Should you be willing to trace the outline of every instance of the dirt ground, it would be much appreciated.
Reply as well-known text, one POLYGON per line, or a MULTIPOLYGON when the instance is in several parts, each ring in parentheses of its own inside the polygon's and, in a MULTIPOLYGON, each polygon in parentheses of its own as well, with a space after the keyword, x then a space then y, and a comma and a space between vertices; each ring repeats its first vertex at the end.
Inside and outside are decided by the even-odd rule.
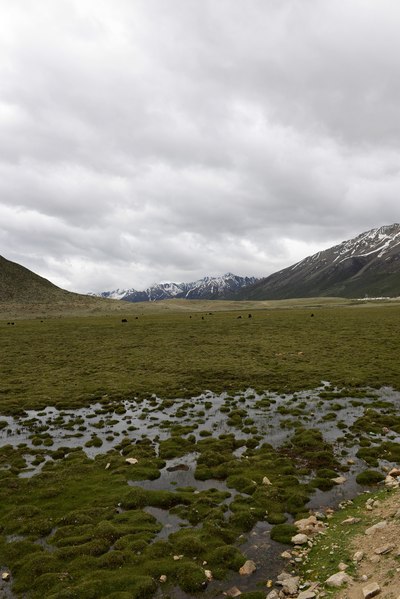
POLYGON ((400 599, 400 492, 399 490, 386 500, 373 506, 371 511, 375 523, 387 522, 382 528, 375 529, 371 534, 361 534, 354 538, 352 545, 353 552, 363 552, 363 558, 358 562, 357 579, 345 590, 339 591, 335 599, 364 599, 363 589, 376 582, 381 590, 375 595, 380 599, 400 599))

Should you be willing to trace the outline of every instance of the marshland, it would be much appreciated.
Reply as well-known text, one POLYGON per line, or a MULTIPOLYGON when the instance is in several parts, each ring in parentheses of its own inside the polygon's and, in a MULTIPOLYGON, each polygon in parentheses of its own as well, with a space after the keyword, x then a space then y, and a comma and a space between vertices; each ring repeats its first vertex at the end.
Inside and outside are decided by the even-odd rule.
POLYGON ((45 313, 0 321, 0 446, 0 567, 12 577, 0 587, 5 597, 112 599, 216 597, 234 585, 241 587, 243 597, 261 598, 266 596, 266 586, 284 566, 281 555, 294 532, 293 521, 313 510, 321 511, 353 497, 365 489, 378 489, 386 467, 400 463, 400 371, 398 367, 400 314, 399 303, 360 303, 353 301, 313 300, 270 303, 180 302, 148 307, 135 304, 125 311, 63 316, 45 313), (237 572, 248 558, 256 562, 257 572, 246 578, 237 572))

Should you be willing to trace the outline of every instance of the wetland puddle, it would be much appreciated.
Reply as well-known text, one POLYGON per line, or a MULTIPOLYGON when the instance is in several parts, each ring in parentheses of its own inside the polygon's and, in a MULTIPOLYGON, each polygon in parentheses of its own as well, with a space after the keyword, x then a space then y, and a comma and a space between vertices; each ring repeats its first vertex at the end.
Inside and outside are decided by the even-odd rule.
MULTIPOLYGON (((395 419, 400 407, 400 394, 388 388, 378 390, 364 390, 349 396, 325 383, 320 388, 284 395, 269 393, 258 394, 251 390, 232 396, 225 393, 218 395, 206 392, 195 398, 170 401, 155 397, 145 400, 124 401, 117 404, 107 400, 82 409, 60 410, 50 407, 40 411, 31 410, 18 417, 0 416, 0 444, 3 453, 12 449, 24 461, 18 463, 18 476, 22 478, 34 477, 48 466, 71 452, 82 449, 88 458, 93 459, 106 455, 112 460, 116 454, 124 456, 124 443, 150 442, 156 457, 164 462, 154 476, 127 476, 127 486, 140 487, 146 491, 174 492, 180 489, 211 502, 209 510, 217 506, 226 521, 235 516, 241 501, 251 503, 254 488, 246 488, 246 484, 260 486, 259 482, 220 475, 216 478, 198 470, 207 452, 207 440, 233 438, 236 444, 229 453, 233 471, 236 462, 243 478, 243 465, 247 459, 253 471, 256 458, 266 443, 276 452, 289 445, 293 435, 297 430, 320 431, 336 462, 335 470, 341 471, 346 481, 326 490, 315 488, 304 509, 322 510, 326 507, 335 507, 342 501, 353 497, 364 488, 356 483, 356 475, 367 467, 365 461, 356 456, 361 445, 372 448, 388 441, 393 444, 400 443, 400 435, 386 424, 395 419), (373 430, 367 430, 370 422, 374 424, 373 430), (379 415, 378 427, 375 414, 379 415)), ((271 524, 260 518, 235 542, 246 558, 256 561, 257 572, 248 578, 231 573, 226 581, 211 582, 203 596, 212 597, 233 586, 237 586, 243 591, 255 589, 255 585, 276 577, 284 565, 280 555, 284 547, 270 538, 271 524)), ((165 539, 181 530, 201 528, 192 512, 180 512, 149 505, 144 508, 162 526, 151 542, 165 539)), ((307 472, 300 470, 296 474, 303 485, 315 477, 315 467, 307 472)), ((390 466, 393 462, 378 455, 377 467, 390 466)), ((175 588, 173 597, 187 599, 191 594, 175 588)), ((218 465, 218 459, 208 455, 207 467, 218 465)), ((4 459, 0 469, 17 468, 4 459)), ((135 463, 125 466, 135 472, 135 463)), ((161 586, 156 597, 163 597, 161 586)), ((41 545, 46 548, 46 538, 41 545)))

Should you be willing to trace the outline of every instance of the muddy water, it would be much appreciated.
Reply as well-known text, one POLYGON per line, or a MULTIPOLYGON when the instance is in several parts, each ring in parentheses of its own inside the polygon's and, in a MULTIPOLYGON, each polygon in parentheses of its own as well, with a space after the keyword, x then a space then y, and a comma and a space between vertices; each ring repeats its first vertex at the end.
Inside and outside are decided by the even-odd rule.
MULTIPOLYGON (((359 401, 361 405, 353 406, 349 398, 336 398, 332 401, 322 400, 320 394, 332 388, 325 382, 320 388, 284 395, 269 393, 258 395, 252 389, 230 398, 226 393, 217 396, 208 391, 190 400, 178 399, 173 402, 165 402, 156 397, 141 401, 126 401, 121 404, 98 403, 78 410, 59 410, 49 407, 39 412, 31 410, 19 417, 0 416, 0 420, 8 423, 0 431, 0 447, 7 445, 26 449, 25 456, 27 467, 20 473, 22 477, 35 476, 51 458, 51 452, 59 448, 82 448, 90 459, 112 450, 126 437, 136 440, 146 437, 156 443, 170 437, 171 426, 195 426, 191 432, 199 441, 207 431, 216 436, 228 433, 245 440, 254 436, 254 426, 260 438, 260 445, 266 442, 277 448, 283 445, 293 433, 293 423, 300 423, 306 428, 318 428, 333 446, 339 457, 344 448, 347 453, 346 458, 355 461, 346 475, 347 481, 327 492, 316 491, 307 507, 316 510, 329 506, 335 507, 342 501, 353 497, 363 489, 355 482, 356 474, 366 466, 355 455, 358 449, 358 444, 345 443, 343 435, 371 402, 382 399, 400 407, 400 394, 388 388, 372 391, 359 401), (229 424, 225 407, 246 410, 246 417, 252 420, 251 431, 235 428, 229 424), (31 464, 35 457, 31 452, 40 449, 45 460, 39 465, 31 464), (84 446, 94 438, 101 440, 100 446, 84 446), (345 423, 345 429, 338 427, 338 422, 345 423), (334 412, 332 419, 326 417, 334 412)), ((254 589, 257 582, 275 578, 284 566, 279 556, 284 547, 272 541, 269 536, 271 525, 265 522, 258 522, 252 531, 240 539, 240 549, 248 559, 253 559, 257 565, 257 572, 249 578, 232 574, 228 581, 211 583, 204 597, 221 596, 221 591, 235 585, 243 591, 254 589)), ((197 454, 189 453, 182 457, 168 460, 157 480, 128 483, 142 486, 147 489, 170 490, 180 487, 193 487, 197 492, 212 488, 230 493, 227 506, 237 493, 223 482, 214 480, 199 481, 194 478, 197 454)), ((189 523, 165 510, 149 507, 145 509, 164 525, 157 538, 167 539, 169 535, 189 523)), ((176 588, 173 595, 177 599, 190 599, 188 595, 176 588)), ((400 443, 400 436, 392 434, 391 439, 400 443)), ((2 589, 3 597, 13 596, 2 589)), ((236 451, 237 458, 243 452, 242 448, 236 451)), ((157 596, 162 597, 162 589, 157 596)))

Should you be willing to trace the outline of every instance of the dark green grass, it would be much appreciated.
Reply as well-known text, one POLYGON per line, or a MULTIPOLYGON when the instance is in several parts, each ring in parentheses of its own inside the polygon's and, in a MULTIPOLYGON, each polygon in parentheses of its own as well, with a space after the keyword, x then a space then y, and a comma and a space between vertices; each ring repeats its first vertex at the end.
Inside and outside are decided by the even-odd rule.
POLYGON ((144 316, 124 324, 115 316, 49 319, 44 321, 20 321, 12 328, 0 322, 0 412, 14 412, 29 407, 42 407, 49 405, 76 406, 91 402, 106 395, 115 399, 155 393, 163 397, 191 396, 208 388, 216 392, 242 390, 250 386, 260 390, 285 391, 316 387, 322 379, 346 387, 391 385, 400 389, 400 373, 397 362, 400 336, 400 306, 395 306, 324 308, 316 310, 314 318, 310 318, 310 311, 305 309, 265 310, 253 311, 253 319, 237 319, 234 312, 216 313, 201 320, 201 314, 165 313, 144 316))

